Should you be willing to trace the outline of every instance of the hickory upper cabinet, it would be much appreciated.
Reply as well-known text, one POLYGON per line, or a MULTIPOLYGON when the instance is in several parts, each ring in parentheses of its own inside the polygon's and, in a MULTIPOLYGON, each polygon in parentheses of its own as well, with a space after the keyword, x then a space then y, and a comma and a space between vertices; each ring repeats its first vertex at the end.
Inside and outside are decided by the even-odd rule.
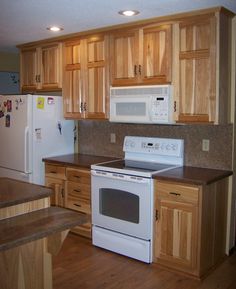
POLYGON ((182 122, 217 123, 225 123, 229 122, 230 103, 230 65, 231 45, 230 41, 231 35, 231 15, 222 11, 211 12, 210 14, 194 16, 183 19, 179 22, 178 26, 174 26, 175 40, 175 47, 174 56, 176 60, 174 65, 178 64, 173 68, 174 82, 174 89, 177 96, 176 100, 178 113, 177 121, 182 122))
POLYGON ((21 48, 20 56, 21 78, 21 88, 23 92, 28 92, 40 90, 41 91, 51 91, 61 89, 62 85, 62 43, 49 43, 47 44, 31 48, 25 47, 21 48))
POLYGON ((129 30, 125 29, 112 33, 111 38, 111 43, 110 47, 111 51, 111 81, 113 86, 119 86, 145 84, 165 84, 171 82, 171 70, 172 52, 171 54, 172 32, 171 25, 149 25, 141 28, 129 30))
POLYGON ((76 39, 71 41, 67 41, 64 46, 64 61, 63 84, 64 114, 65 118, 79 119, 83 118, 96 119, 103 119, 107 117, 108 110, 109 80, 108 57, 108 49, 109 43, 107 35, 96 35, 81 39, 76 39))

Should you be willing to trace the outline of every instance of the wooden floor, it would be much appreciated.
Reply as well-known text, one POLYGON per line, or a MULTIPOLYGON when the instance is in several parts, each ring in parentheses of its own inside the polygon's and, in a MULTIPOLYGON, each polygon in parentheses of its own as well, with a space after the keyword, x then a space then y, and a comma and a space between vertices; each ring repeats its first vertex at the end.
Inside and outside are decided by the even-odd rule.
POLYGON ((209 289, 236 289, 236 252, 231 256, 220 266, 205 279, 200 282, 179 274, 169 272, 161 268, 156 264, 146 264, 117 254, 92 246, 89 240, 70 233, 64 242, 61 252, 53 259, 53 279, 54 289, 132 289, 209 289))

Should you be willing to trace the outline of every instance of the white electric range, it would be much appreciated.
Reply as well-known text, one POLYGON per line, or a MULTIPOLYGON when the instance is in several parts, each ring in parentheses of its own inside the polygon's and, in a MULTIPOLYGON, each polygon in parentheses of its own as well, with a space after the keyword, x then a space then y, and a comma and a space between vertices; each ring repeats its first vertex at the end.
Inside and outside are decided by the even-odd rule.
POLYGON ((153 181, 152 176, 157 173, 172 169, 183 165, 184 141, 180 139, 154 138, 126 136, 124 140, 123 151, 126 153, 123 159, 97 164, 91 166, 92 184, 92 240, 94 245, 149 263, 152 262, 153 224, 153 181))

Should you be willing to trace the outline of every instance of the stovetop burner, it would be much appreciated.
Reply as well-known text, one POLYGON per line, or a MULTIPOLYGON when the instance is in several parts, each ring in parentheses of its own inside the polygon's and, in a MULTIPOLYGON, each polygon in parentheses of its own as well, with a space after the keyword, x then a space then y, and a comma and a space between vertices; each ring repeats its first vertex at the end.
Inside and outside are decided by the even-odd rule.
POLYGON ((178 167, 183 165, 183 140, 177 139, 154 138, 138 137, 126 136, 124 142, 123 150, 125 153, 125 159, 117 160, 109 162, 92 165, 91 169, 107 172, 123 174, 137 176, 141 176, 150 178, 153 174, 165 171, 173 168, 178 167))
POLYGON ((142 171, 145 172, 155 172, 166 169, 174 167, 177 167, 174 165, 165 164, 157 163, 145 162, 132 160, 128 160, 122 159, 123 160, 118 160, 110 162, 99 164, 102 170, 102 167, 117 169, 124 170, 142 171))

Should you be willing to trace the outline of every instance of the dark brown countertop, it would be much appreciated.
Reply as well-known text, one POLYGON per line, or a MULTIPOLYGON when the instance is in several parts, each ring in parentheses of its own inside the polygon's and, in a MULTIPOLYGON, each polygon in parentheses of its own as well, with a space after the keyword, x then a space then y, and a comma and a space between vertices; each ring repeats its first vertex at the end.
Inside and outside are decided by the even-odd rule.
POLYGON ((67 155, 57 156, 53 157, 45 158, 42 160, 47 163, 51 163, 68 166, 82 167, 87 168, 89 169, 92 164, 100 163, 117 159, 118 158, 113 157, 95 156, 91 155, 75 154, 69 154, 67 155))
POLYGON ((28 183, 21 181, 15 180, 8 178, 0 178, 0 208, 7 207, 27 202, 35 200, 44 198, 49 196, 52 194, 52 190, 43 186, 36 185, 28 183))
POLYGON ((232 175, 232 171, 222 170, 203 168, 192 167, 186 166, 185 166, 177 168, 167 171, 158 173, 152 177, 155 178, 153 179, 160 180, 173 181, 192 184, 201 185, 207 185, 214 182, 229 176, 232 175))
POLYGON ((0 251, 7 250, 48 236, 71 228, 86 222, 88 218, 83 214, 66 209, 57 207, 51 207, 49 208, 43 209, 29 213, 14 217, 6 219, 0 221, 0 251))

